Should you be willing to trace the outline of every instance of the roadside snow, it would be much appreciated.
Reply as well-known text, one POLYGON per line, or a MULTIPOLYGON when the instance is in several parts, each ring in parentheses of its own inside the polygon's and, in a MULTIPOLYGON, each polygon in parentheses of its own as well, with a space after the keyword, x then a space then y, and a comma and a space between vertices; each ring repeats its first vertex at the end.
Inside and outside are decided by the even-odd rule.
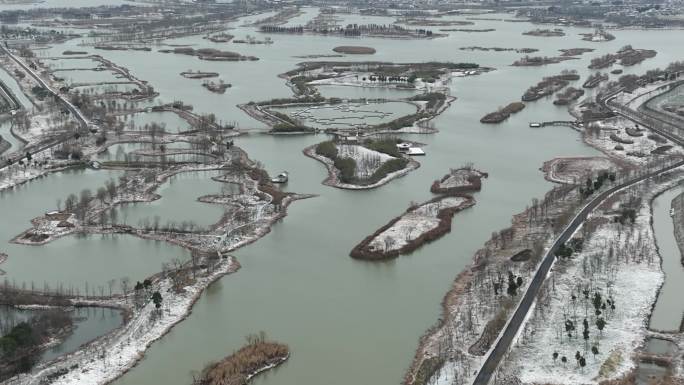
POLYGON ((660 286, 664 278, 651 225, 650 199, 661 189, 669 188, 667 182, 647 191, 638 209, 635 223, 622 225, 611 220, 603 223, 584 243, 583 249, 570 259, 557 261, 537 300, 532 315, 525 325, 504 366, 499 370, 499 374, 515 376, 524 384, 558 383, 560 378, 565 385, 594 383, 604 380, 618 378, 634 368, 633 353, 640 348, 647 333, 647 323, 660 286), (596 292, 601 294, 603 300, 611 298, 615 301, 616 310, 603 309, 601 316, 596 315, 592 300, 596 292), (567 320, 574 321, 575 329, 569 339, 564 325, 567 320), (581 369, 574 358, 577 351, 586 359, 586 366, 581 369), (599 317, 604 318, 607 324, 602 332, 598 330, 596 322, 599 317), (588 321, 589 338, 585 341, 583 337, 584 319, 588 321), (599 354, 595 356, 591 351, 594 346, 598 348, 599 354), (567 357, 567 364, 560 362, 563 356, 567 357), (588 290, 589 299, 585 299, 584 290, 588 290), (553 359, 553 352, 558 352, 558 359, 553 359))

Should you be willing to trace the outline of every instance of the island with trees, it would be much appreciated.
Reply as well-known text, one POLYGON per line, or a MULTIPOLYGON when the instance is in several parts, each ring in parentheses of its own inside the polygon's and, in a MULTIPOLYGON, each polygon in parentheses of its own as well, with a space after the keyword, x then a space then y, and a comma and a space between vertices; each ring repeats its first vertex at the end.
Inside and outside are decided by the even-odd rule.
POLYGON ((592 52, 596 49, 590 48, 571 48, 569 49, 560 49, 559 51, 561 52, 561 56, 580 56, 586 53, 592 52))
POLYGON ((252 378, 283 363, 290 357, 289 346, 276 342, 268 341, 264 332, 262 332, 257 335, 251 335, 246 337, 248 343, 232 354, 217 362, 210 363, 198 374, 193 374, 193 380, 192 385, 243 385, 249 383, 252 378))
POLYGON ((322 107, 360 102, 367 102, 367 100, 350 100, 344 101, 339 98, 327 98, 322 96, 317 87, 332 85, 377 88, 420 90, 424 93, 398 99, 383 99, 383 102, 401 102, 413 104, 418 110, 413 114, 402 116, 394 120, 373 125, 353 126, 346 129, 327 128, 326 132, 347 134, 361 130, 365 133, 392 132, 434 132, 425 124, 446 109, 455 98, 447 95, 447 82, 454 76, 474 76, 491 70, 491 68, 481 67, 475 63, 441 63, 437 62, 411 63, 316 61, 300 63, 297 68, 280 75, 287 83, 294 93, 293 97, 273 99, 259 102, 251 102, 239 105, 241 109, 254 118, 268 125, 273 133, 310 133, 316 131, 294 117, 276 110, 288 107, 322 107))
POLYGON ((579 75, 572 71, 564 71, 560 75, 556 75, 543 78, 538 84, 529 88, 523 95, 521 100, 525 102, 534 101, 553 94, 568 85, 570 81, 574 81, 579 79, 579 75))
POLYGON ((582 36, 582 40, 586 41, 595 42, 605 42, 610 41, 615 39, 615 36, 608 32, 602 28, 596 28, 593 33, 585 33, 579 34, 582 36))
POLYGON ((329 174, 323 184, 339 188, 356 190, 376 188, 389 182, 394 179, 402 176, 419 167, 419 163, 400 151, 397 145, 402 142, 391 139, 362 139, 349 142, 342 141, 325 141, 305 149, 304 154, 325 164, 329 174))
POLYGON ((446 194, 469 193, 480 191, 482 186, 482 179, 488 177, 488 173, 475 169, 473 164, 466 164, 465 166, 454 169, 450 169, 449 173, 445 175, 439 180, 435 180, 431 186, 430 191, 434 194, 446 194))
POLYGON ((590 88, 588 89, 596 88, 600 83, 608 80, 609 78, 608 74, 599 72, 595 72, 587 77, 587 79, 583 84, 583 88, 590 88))
POLYGON ((222 79, 217 82, 211 81, 207 81, 203 82, 202 86, 208 90, 214 93, 220 94, 224 94, 227 89, 232 87, 233 86, 229 83, 225 83, 222 79))
POLYGON ((493 47, 469 46, 465 47, 460 47, 459 50, 474 51, 480 51, 487 52, 491 51, 498 52, 511 52, 522 53, 526 54, 533 53, 539 51, 538 49, 534 48, 515 48, 493 47))
POLYGON ((585 91, 582 89, 578 89, 573 87, 569 87, 564 90, 560 92, 556 95, 556 100, 552 101, 554 105, 567 105, 575 101, 584 95, 585 91))
POLYGON ((215 72, 211 72, 197 71, 188 70, 188 71, 181 72, 181 76, 182 76, 189 79, 197 79, 214 78, 219 76, 219 73, 215 72))
POLYGON ((421 28, 410 29, 396 24, 349 24, 345 26, 331 26, 319 27, 315 25, 295 26, 261 25, 258 30, 263 33, 274 34, 311 34, 327 36, 358 37, 384 38, 401 39, 432 39, 446 36, 445 34, 433 33, 431 29, 421 28))
POLYGON ((158 52, 192 56, 198 57, 200 60, 213 61, 254 61, 259 60, 256 56, 244 56, 238 53, 229 51, 224 51, 212 48, 205 48, 195 49, 191 47, 176 47, 172 49, 163 49, 158 52))
POLYGON ((655 50, 645 49, 635 49, 630 45, 626 45, 619 50, 614 54, 608 54, 598 57, 592 59, 588 69, 602 69, 610 67, 614 64, 618 63, 619 64, 626 67, 635 65, 640 63, 647 59, 655 57, 657 53, 655 50))
POLYGON ((498 123, 502 122, 507 119, 513 114, 519 112, 525 108, 525 104, 521 102, 511 102, 507 106, 500 108, 496 111, 489 113, 480 119, 480 123, 498 123))
POLYGON ((578 59, 577 58, 570 56, 551 57, 543 56, 545 57, 539 56, 532 57, 530 56, 525 56, 512 63, 512 66, 541 66, 551 64, 556 64, 568 60, 578 59))
POLYGON ((522 33, 523 35, 540 37, 560 37, 565 36, 565 32, 561 29, 557 28, 555 29, 537 29, 529 31, 524 32, 522 33))
POLYGON ((371 47, 355 46, 340 46, 333 48, 334 52, 346 54, 363 55, 367 55, 376 53, 375 49, 371 47))

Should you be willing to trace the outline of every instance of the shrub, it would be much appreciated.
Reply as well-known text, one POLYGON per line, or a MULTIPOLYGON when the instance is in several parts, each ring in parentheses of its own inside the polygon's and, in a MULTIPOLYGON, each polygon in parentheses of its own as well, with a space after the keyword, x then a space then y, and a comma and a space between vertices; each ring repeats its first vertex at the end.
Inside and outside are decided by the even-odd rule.
POLYGON ((395 157, 400 157, 400 154, 396 146, 396 140, 390 139, 381 139, 379 140, 370 140, 364 143, 364 147, 376 151, 395 157))
POLYGON ((431 93, 422 94, 412 97, 408 100, 415 101, 426 101, 427 103, 426 108, 430 110, 442 104, 446 98, 446 95, 442 93, 430 92, 431 93))
POLYGON ((301 125, 292 125, 284 123, 280 123, 275 125, 274 125, 272 129, 273 132, 309 132, 313 130, 309 127, 301 125))
POLYGON ((338 153, 338 149, 332 141, 326 141, 318 144, 315 149, 316 154, 326 157, 333 160, 337 157, 338 153))
POLYGON ((374 183, 380 180, 389 174, 403 169, 407 166, 408 160, 402 158, 398 158, 389 160, 381 165, 373 174, 369 179, 370 183, 374 183))
POLYGON ((340 180, 345 183, 349 183, 353 182, 355 177, 356 163, 354 159, 350 158, 335 158, 334 161, 334 165, 340 172, 340 180))

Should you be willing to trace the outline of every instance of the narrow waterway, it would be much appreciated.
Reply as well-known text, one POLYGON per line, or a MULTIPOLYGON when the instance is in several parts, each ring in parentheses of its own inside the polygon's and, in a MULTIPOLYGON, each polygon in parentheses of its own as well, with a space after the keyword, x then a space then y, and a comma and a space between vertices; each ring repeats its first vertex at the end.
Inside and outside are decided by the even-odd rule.
POLYGON ((30 220, 56 208, 59 200, 63 201, 71 193, 79 194, 82 189, 87 188, 94 191, 111 178, 115 179, 123 173, 115 171, 72 170, 48 176, 0 193, 0 250, 8 255, 8 259, 0 267, 8 274, 2 278, 17 286, 34 284, 37 288, 51 288, 78 289, 83 293, 87 283, 92 291, 102 285, 108 288, 110 280, 116 280, 115 290, 119 291, 120 278, 128 277, 134 282, 142 279, 161 270, 162 263, 177 258, 186 259, 190 256, 186 250, 163 242, 144 240, 130 236, 118 235, 69 236, 58 239, 45 246, 27 246, 10 243, 11 239, 31 226, 30 220))
MULTIPOLYGON (((82 345, 96 338, 109 332, 123 323, 123 316, 120 310, 106 308, 88 307, 75 308, 68 313, 70 317, 74 320, 74 330, 59 343, 47 349, 40 357, 41 362, 49 361, 62 355, 75 351, 82 345)), ((28 321, 33 317, 38 315, 46 310, 22 310, 14 308, 8 306, 0 305, 0 320, 6 325, 10 325, 28 321)))
POLYGON ((158 188, 156 192, 162 198, 148 203, 132 203, 119 206, 119 218, 118 223, 126 224, 136 227, 147 227, 156 223, 162 227, 174 225, 179 225, 183 222, 190 222, 199 227, 205 228, 219 221, 223 213, 222 206, 196 201, 201 196, 220 193, 222 184, 211 179, 211 178, 220 174, 214 170, 209 172, 196 172, 179 174, 172 177, 158 188), (190 198, 194 193, 195 199, 190 198))
POLYGON ((673 331, 679 330, 684 314, 684 301, 682 301, 682 293, 684 293, 684 268, 681 262, 681 252, 674 236, 674 224, 670 213, 672 200, 677 196, 682 193, 682 189, 678 187, 667 191, 656 198, 653 203, 653 226, 657 244, 662 261, 662 268, 665 274, 665 280, 658 297, 650 322, 650 328, 654 330, 673 331))
POLYGON ((71 315, 75 318, 75 329, 66 339, 57 345, 47 350, 41 357, 41 361, 49 361, 62 355, 75 351, 82 345, 98 337, 103 335, 120 326, 123 321, 123 316, 120 310, 106 308, 88 307, 74 309, 71 315))

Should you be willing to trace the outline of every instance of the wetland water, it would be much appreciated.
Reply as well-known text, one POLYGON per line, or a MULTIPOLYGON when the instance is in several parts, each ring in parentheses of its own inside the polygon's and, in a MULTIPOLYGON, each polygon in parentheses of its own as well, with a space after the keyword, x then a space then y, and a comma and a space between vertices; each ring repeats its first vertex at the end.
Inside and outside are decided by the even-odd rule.
MULTIPOLYGON (((81 308, 74 308, 69 314, 74 320, 74 329, 72 333, 67 336, 58 344, 46 350, 41 356, 40 361, 49 361, 61 355, 75 351, 80 346, 112 330, 120 325, 124 321, 121 310, 90 307, 83 307, 81 308)), ((15 324, 29 320, 32 316, 40 314, 41 310, 20 310, 6 306, 0 306, 0 313, 5 321, 9 319, 13 319, 15 324)))
MULTIPOLYGON (((493 232, 509 225, 512 215, 524 209, 533 197, 540 197, 552 187, 539 170, 543 162, 557 156, 592 156, 601 154, 582 143, 577 132, 562 127, 528 128, 529 121, 569 120, 566 110, 552 105, 549 98, 532 103, 500 125, 483 125, 478 122, 483 115, 518 99, 529 86, 564 69, 576 69, 585 78, 589 59, 631 44, 636 48, 653 48, 659 52, 656 58, 626 69, 625 73, 646 71, 678 59, 670 48, 678 41, 675 34, 664 31, 616 31, 617 40, 601 44, 584 43, 577 34, 586 30, 567 28, 565 38, 522 37, 521 32, 536 28, 526 23, 479 21, 472 28, 496 28, 498 33, 453 34, 446 38, 423 41, 364 39, 362 44, 379 49, 377 55, 344 57, 333 60, 440 61, 475 62, 498 70, 477 77, 455 78, 449 86, 456 102, 432 123, 439 134, 402 136, 427 144, 419 169, 374 191, 346 191, 320 185, 326 174, 324 166, 300 153, 305 147, 327 139, 327 135, 278 137, 254 134, 236 138, 235 143, 274 174, 283 170, 291 172, 287 191, 320 194, 317 198, 293 203, 285 220, 275 225, 272 232, 261 240, 235 252, 243 269, 211 286, 194 307, 190 316, 149 349, 144 360, 115 383, 136 385, 158 383, 184 385, 191 382, 190 372, 241 347, 247 334, 265 330, 271 338, 290 344, 293 357, 275 373, 255 378, 255 385, 398 384, 412 358, 419 336, 438 319, 441 299, 458 273, 471 262, 472 255, 493 232), (354 245, 407 208, 411 201, 427 201, 431 182, 468 161, 490 174, 480 193, 474 194, 478 205, 455 216, 451 234, 408 255, 386 263, 369 263, 351 259, 348 255, 354 245), (508 66, 523 54, 461 51, 457 48, 469 45, 540 48, 539 55, 556 56, 559 48, 593 47, 598 50, 577 60, 536 68, 518 68, 508 66)), ((273 35, 274 45, 213 44, 198 37, 175 39, 168 42, 223 49, 260 57, 258 62, 207 62, 188 56, 132 51, 98 53, 130 69, 139 78, 149 81, 161 95, 159 101, 185 100, 193 104, 197 113, 215 113, 220 120, 237 122, 242 129, 263 127, 236 108, 237 104, 292 95, 278 74, 292 69, 303 60, 292 56, 332 53, 332 47, 352 44, 342 37, 273 35), (188 69, 220 72, 220 78, 234 85, 222 96, 204 90, 200 81, 182 78, 179 73, 188 69)), ((3 267, 11 278, 27 280, 32 274, 59 275, 61 279, 71 279, 66 272, 82 271, 73 278, 105 280, 159 269, 162 261, 183 254, 178 248, 128 237, 83 239, 71 237, 37 249, 8 245, 10 258, 3 267), (91 242, 98 255, 89 255, 87 247, 60 246, 60 242, 91 242), (37 263, 48 258, 55 262, 47 268, 37 263)), ((32 218, 18 209, 25 198, 38 213, 54 208, 54 199, 26 198, 21 192, 3 196, 1 202, 18 217, 1 235, 4 243, 32 218)), ((408 92, 368 90, 350 87, 323 87, 325 94, 338 92, 348 98, 405 97, 408 92)), ((90 171, 55 190, 54 197, 62 197, 85 186, 97 189, 107 177, 90 171)), ((232 22, 234 36, 265 36, 242 24, 265 16, 259 15, 232 22)), ((343 15, 343 22, 390 24, 394 19, 343 15)), ((42 182, 58 183, 64 174, 33 182, 24 194, 51 188, 42 182)), ((52 56, 69 49, 79 49, 75 40, 40 53, 52 56)), ((188 205, 200 195, 189 187, 182 192, 188 205)), ((178 215, 184 208, 170 205, 168 215, 178 215)))

